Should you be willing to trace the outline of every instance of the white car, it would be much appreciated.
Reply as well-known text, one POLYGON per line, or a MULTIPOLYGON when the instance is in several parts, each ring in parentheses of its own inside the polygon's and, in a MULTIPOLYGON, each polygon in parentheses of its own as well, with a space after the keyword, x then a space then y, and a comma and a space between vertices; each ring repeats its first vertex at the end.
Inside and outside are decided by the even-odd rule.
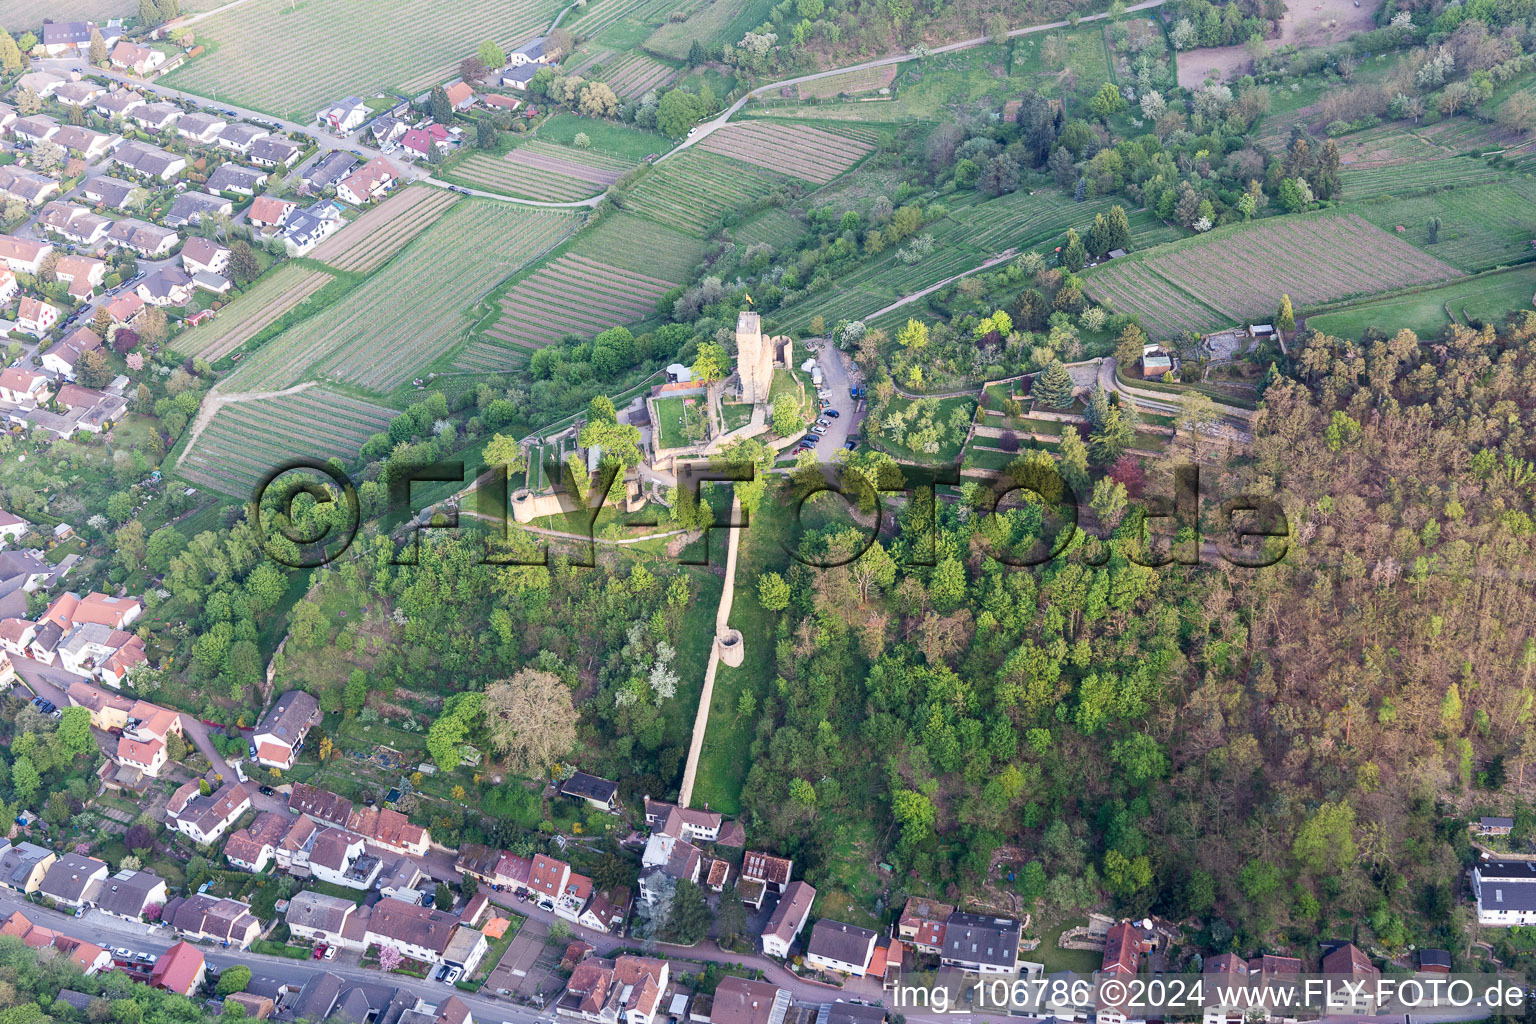
POLYGON ((815 425, 812 429, 815 434, 826 434, 828 427, 825 425, 815 425))
POLYGON ((462 975, 462 968, 455 966, 450 968, 448 973, 445 979, 445 983, 450 985, 456 982, 462 975))
POLYGON ((696 126, 689 129, 687 133, 688 137, 692 137, 698 130, 697 126, 696 126))
POLYGON ((336 947, 332 945, 327 945, 324 955, 324 959, 329 960, 334 959, 336 952, 336 947))

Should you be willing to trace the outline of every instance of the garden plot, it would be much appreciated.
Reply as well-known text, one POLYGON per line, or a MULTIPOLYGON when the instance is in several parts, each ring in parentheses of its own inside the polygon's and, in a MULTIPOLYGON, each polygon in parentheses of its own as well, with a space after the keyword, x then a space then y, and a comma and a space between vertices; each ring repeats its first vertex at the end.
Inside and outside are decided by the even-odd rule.
POLYGON ((875 133, 851 130, 838 134, 803 125, 749 122, 727 125, 710 134, 699 146, 705 150, 823 185, 850 169, 872 150, 875 133))
POLYGON ((651 90, 661 88, 669 84, 678 77, 680 71, 640 52, 633 52, 609 64, 605 64, 596 79, 607 83, 621 99, 636 99, 651 90))
POLYGON ((501 301, 501 317, 454 359, 456 369, 507 369, 527 361, 528 354, 569 334, 588 338, 614 326, 644 319, 653 314, 657 300, 673 287, 672 283, 568 253, 517 283, 501 301))
POLYGON ((429 187, 417 187, 401 190, 321 243, 311 254, 312 258, 346 271, 365 273, 373 271, 404 247, 458 201, 458 196, 444 189, 429 187))
POLYGON ((225 306, 214 319, 183 332, 169 342, 170 349, 182 355, 199 357, 213 362, 231 353, 334 279, 330 274, 293 263, 284 263, 265 275, 248 290, 225 306))
POLYGON ((695 147, 684 151, 674 158, 659 164, 630 191, 626 204, 633 213, 662 225, 704 235, 725 212, 746 207, 772 192, 784 180, 768 172, 743 168, 739 163, 695 147))
POLYGON ((351 461, 371 435, 385 430, 396 412, 318 387, 290 394, 256 400, 227 402, 219 409, 178 465, 178 473, 190 481, 236 497, 248 497, 260 481, 293 459, 336 459, 351 461))
POLYGON ((458 343, 470 327, 469 309, 494 286, 553 247, 578 226, 581 218, 571 212, 522 208, 494 201, 467 200, 458 205, 378 272, 327 311, 287 331, 255 353, 231 379, 240 389, 257 390, 287 386, 314 373, 380 393, 395 388, 458 343))
POLYGON ((897 65, 892 64, 858 70, 802 83, 798 86, 798 97, 803 100, 811 98, 825 99, 843 95, 850 95, 890 86, 899 69, 897 65))
POLYGON ((544 201, 572 201, 589 197, 604 190, 633 165, 618 158, 546 143, 530 142, 517 146, 500 159, 484 154, 472 154, 454 168, 454 177, 492 191, 544 201))
POLYGON ((308 123, 318 110, 349 95, 367 95, 391 87, 411 96, 456 75, 458 62, 482 40, 492 38, 509 50, 544 31, 562 0, 476 0, 446 5, 436 0, 398 0, 389 4, 358 3, 353 0, 306 0, 298 9, 288 0, 246 0, 196 24, 198 39, 211 44, 209 51, 165 79, 175 88, 223 99, 308 123), (281 73, 273 64, 280 57, 283 68, 303 68, 303 73, 281 73))

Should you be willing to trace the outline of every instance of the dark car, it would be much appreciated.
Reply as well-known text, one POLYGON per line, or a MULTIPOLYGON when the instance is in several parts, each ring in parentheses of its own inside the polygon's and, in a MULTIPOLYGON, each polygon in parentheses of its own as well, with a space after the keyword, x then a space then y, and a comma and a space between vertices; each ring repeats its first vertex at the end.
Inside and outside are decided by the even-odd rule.
POLYGON ((257 749, 254 743, 250 743, 249 746, 249 756, 252 760, 257 758, 257 749))
POLYGON ((274 795, 275 791, 270 785, 262 785, 258 787, 259 794, 266 796, 270 796, 274 795))
POLYGON ((824 411, 824 415, 831 418, 840 418, 840 412, 834 409, 828 409, 824 411))
POLYGON ((851 439, 846 442, 844 447, 849 451, 853 451, 857 449, 859 442, 851 439))

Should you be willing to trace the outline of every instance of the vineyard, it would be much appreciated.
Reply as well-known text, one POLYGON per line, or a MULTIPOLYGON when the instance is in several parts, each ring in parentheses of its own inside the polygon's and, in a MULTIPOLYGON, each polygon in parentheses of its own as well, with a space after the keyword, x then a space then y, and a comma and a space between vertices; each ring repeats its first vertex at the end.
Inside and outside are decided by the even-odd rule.
POLYGON ((1355 201, 1389 195, 1401 195, 1433 188, 1464 187, 1495 182, 1504 177, 1504 173, 1479 160, 1460 155, 1399 164, 1391 164, 1354 170, 1346 168, 1341 171, 1341 198, 1346 201, 1355 201))
POLYGON ((230 401, 221 407, 178 463, 178 473, 189 481, 240 498, 250 497, 255 487, 271 473, 294 459, 352 459, 371 435, 385 430, 395 411, 319 388, 311 388, 291 394, 247 401, 230 401))
POLYGON ((875 132, 867 130, 849 129, 840 135, 808 126, 752 122, 726 125, 711 134, 699 145, 703 149, 744 162, 820 184, 828 182, 851 168, 872 151, 875 132))
POLYGON ((1397 236, 1462 269, 1475 272, 1512 262, 1530 251, 1531 227, 1536 221, 1536 186, 1528 179, 1514 179, 1471 188, 1447 189, 1405 198, 1386 199, 1355 205, 1353 210, 1387 232, 1404 227, 1397 236), (1427 225, 1431 217, 1439 219, 1438 241, 1429 244, 1427 225))
POLYGON ((233 300, 220 311, 216 318, 179 334, 169 342, 170 350, 182 355, 199 357, 213 362, 233 352, 282 316, 292 310, 333 280, 330 274, 292 263, 279 266, 261 278, 245 293, 233 300))
POLYGON ((335 306, 287 331, 252 355, 232 379, 241 390, 260 390, 287 386, 313 373, 379 392, 396 387, 456 344, 470 325, 466 313, 474 302, 521 267, 552 247, 579 225, 579 216, 568 212, 520 208, 493 201, 468 201, 456 206, 375 275, 351 291, 335 306))
POLYGON ((580 39, 593 39, 605 30, 626 20, 641 26, 659 25, 669 13, 680 5, 674 0, 608 0, 602 3, 589 4, 577 12, 577 18, 569 18, 562 22, 562 26, 570 30, 580 39))
POLYGON ((348 0, 305 0, 301 14, 295 14, 289 0, 250 0, 197 23, 197 37, 213 44, 209 52, 168 76, 165 82, 189 92, 219 97, 309 123, 317 110, 347 95, 366 95, 391 87, 412 95, 454 75, 468 41, 491 38, 509 48, 540 34, 561 4, 556 0, 513 0, 509 3, 477 0, 446 6, 434 0, 402 0, 386 5, 352 3, 348 0), (279 55, 285 68, 303 69, 303 73, 277 73, 272 63, 279 55))
POLYGON ((617 158, 538 142, 530 142, 517 146, 501 158, 474 152, 455 166, 452 177, 486 190, 543 201, 572 201, 587 198, 605 189, 630 168, 629 164, 617 158))
POLYGON ((611 64, 604 64, 596 79, 608 83, 620 99, 634 99, 653 89, 658 89, 670 84, 680 74, 678 70, 640 52, 633 52, 619 58, 611 64))
POLYGON ((1211 319, 1212 310, 1234 324, 1269 319, 1286 293, 1298 308, 1455 277, 1461 272, 1351 214, 1273 218, 1116 261, 1087 273, 1087 290, 1094 298, 1111 299, 1117 312, 1148 313, 1150 326, 1162 331, 1178 331, 1190 324, 1220 325, 1211 319), (1158 280, 1176 287, 1157 286, 1158 280))
POLYGON ((525 363, 531 351, 553 343, 568 334, 590 337, 613 326, 644 319, 654 311, 656 301, 672 287, 672 283, 568 253, 535 272, 514 286, 501 301, 501 317, 454 359, 455 370, 508 369, 525 363))
POLYGON ((626 214, 611 214, 602 218, 596 226, 582 232, 571 242, 571 251, 596 261, 678 284, 690 277, 704 254, 705 246, 700 240, 626 214))
POLYGON ((627 196, 626 209, 662 225, 704 235, 726 211, 743 209, 772 192, 781 180, 768 172, 746 169, 724 157, 692 148, 656 166, 627 196))
POLYGON ((669 20, 654 31, 644 42, 645 49, 663 56, 680 60, 685 59, 694 40, 705 42, 737 42, 745 32, 765 19, 771 4, 768 0, 707 0, 690 8, 687 3, 672 3, 667 8, 681 8, 690 12, 685 20, 674 22, 669 20))
POLYGON ((798 95, 801 100, 812 98, 825 99, 847 94, 850 95, 886 87, 895 79, 898 67, 893 64, 843 73, 803 83, 798 86, 798 95))
POLYGON ((346 271, 365 273, 375 270, 404 247, 457 201, 459 197, 443 189, 426 187, 401 190, 321 243, 311 254, 312 258, 346 271))
POLYGON ((744 248, 757 243, 771 244, 777 251, 787 249, 805 232, 804 224, 780 208, 767 210, 734 229, 733 234, 738 247, 744 248))

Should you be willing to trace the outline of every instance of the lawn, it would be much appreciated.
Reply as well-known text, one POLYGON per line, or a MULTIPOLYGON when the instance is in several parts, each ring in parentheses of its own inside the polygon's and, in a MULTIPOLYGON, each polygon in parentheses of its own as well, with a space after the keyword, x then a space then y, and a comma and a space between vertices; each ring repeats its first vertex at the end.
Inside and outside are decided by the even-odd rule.
POLYGON ((658 133, 628 126, 606 119, 585 117, 569 112, 560 112, 550 117, 534 132, 534 137, 545 142, 573 145, 577 134, 586 134, 591 144, 591 151, 621 157, 628 161, 637 163, 650 155, 664 153, 673 145, 666 137, 658 133))
POLYGON ((1350 305, 1338 310, 1307 318, 1307 326, 1335 337, 1359 338, 1368 327, 1376 327, 1390 334, 1407 327, 1424 339, 1437 337, 1451 322, 1445 308, 1448 304, 1459 318, 1476 318, 1498 322, 1510 311, 1532 308, 1533 293, 1536 289, 1536 266, 1529 265, 1510 271, 1484 275, 1446 286, 1381 300, 1350 305))
POLYGON ((728 403, 722 402, 721 411, 724 431, 729 432, 746 425, 751 421, 753 406, 748 403, 728 403))
POLYGON ((513 0, 512 4, 480 0, 445 6, 435 0, 405 0, 387 5, 360 4, 344 0, 250 0, 198 23, 195 34, 210 50, 164 80, 174 88, 241 104, 308 124, 322 107, 351 95, 367 96, 391 88, 411 96, 455 75, 459 60, 472 53, 479 40, 493 39, 508 49, 541 34, 562 4, 557 0, 513 0), (304 68, 304 73, 274 73, 273 54, 281 54, 284 68, 304 68))
POLYGON ((658 420, 657 426, 662 447, 669 448, 685 447, 703 440, 703 432, 693 433, 688 430, 688 425, 701 422, 704 415, 702 404, 704 400, 703 396, 675 397, 659 399, 654 403, 658 420))

